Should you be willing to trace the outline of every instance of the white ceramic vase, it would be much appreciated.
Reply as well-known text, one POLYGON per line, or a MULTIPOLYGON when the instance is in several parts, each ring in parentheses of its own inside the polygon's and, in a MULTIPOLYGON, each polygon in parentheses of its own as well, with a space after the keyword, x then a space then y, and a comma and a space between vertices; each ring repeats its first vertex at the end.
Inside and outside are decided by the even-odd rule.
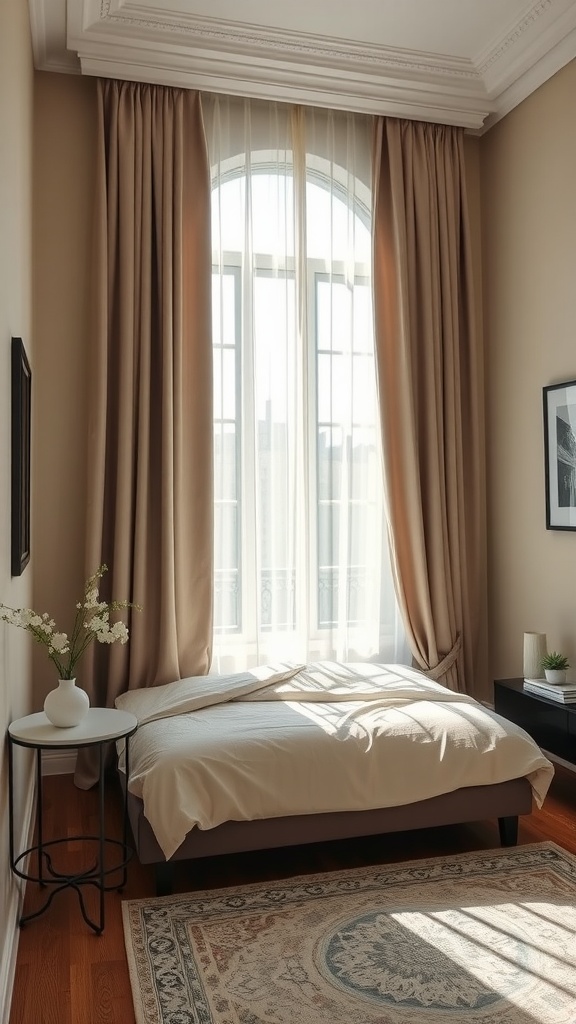
POLYGON ((44 711, 50 722, 56 727, 73 727, 80 723, 88 711, 90 704, 88 694, 76 685, 75 679, 60 679, 58 687, 48 693, 44 703, 44 711))
POLYGON ((535 632, 524 632, 523 655, 523 675, 525 679, 534 679, 541 678, 542 674, 542 668, 541 663, 544 656, 547 652, 547 645, 546 634, 535 632))
POLYGON ((546 679, 549 683, 556 684, 560 684, 565 683, 566 679, 566 670, 554 669, 545 669, 545 675, 546 679))

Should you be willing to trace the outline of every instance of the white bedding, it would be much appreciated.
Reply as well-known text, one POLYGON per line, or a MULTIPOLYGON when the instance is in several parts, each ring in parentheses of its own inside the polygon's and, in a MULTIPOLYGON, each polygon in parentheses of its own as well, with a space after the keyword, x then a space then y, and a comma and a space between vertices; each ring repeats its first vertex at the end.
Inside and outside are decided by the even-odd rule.
POLYGON ((145 814, 167 859, 172 856, 192 828, 209 829, 229 820, 249 820, 299 814, 392 807, 419 801, 464 787, 497 783, 524 776, 529 780, 537 807, 542 804, 555 769, 525 732, 466 695, 454 693, 407 666, 319 662, 307 666, 278 665, 232 676, 193 677, 160 687, 129 692, 116 699, 116 706, 136 714, 140 726, 132 739, 129 790, 143 800, 145 814))

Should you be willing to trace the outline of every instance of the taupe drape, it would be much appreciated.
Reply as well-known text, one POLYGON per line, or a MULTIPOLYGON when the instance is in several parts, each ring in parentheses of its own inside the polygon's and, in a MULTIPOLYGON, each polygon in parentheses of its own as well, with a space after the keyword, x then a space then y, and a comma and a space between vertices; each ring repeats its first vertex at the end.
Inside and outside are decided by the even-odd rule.
POLYGON ((127 646, 92 647, 93 659, 82 664, 82 681, 94 704, 111 706, 118 693, 128 688, 161 684, 184 676, 205 673, 211 661, 213 525, 212 461, 212 394, 210 180, 199 95, 190 91, 108 80, 98 82, 99 128, 96 209, 95 303, 92 342, 92 405, 89 428, 87 569, 91 572, 103 561, 111 568, 101 584, 107 599, 129 598, 143 607, 130 615, 130 638, 127 646))
POLYGON ((378 119, 376 126, 374 197, 374 295, 378 380, 392 553, 398 596, 414 658, 418 666, 452 688, 484 696, 486 664, 485 640, 486 556, 485 472, 482 349, 475 331, 472 264, 465 183, 462 129, 393 119, 378 119))

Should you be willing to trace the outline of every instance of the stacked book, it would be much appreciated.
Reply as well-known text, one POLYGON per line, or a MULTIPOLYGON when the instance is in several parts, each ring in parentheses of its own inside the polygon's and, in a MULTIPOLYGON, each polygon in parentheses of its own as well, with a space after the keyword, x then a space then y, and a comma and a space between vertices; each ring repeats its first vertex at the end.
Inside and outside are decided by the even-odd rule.
POLYGON ((565 703, 576 702, 576 683, 572 682, 568 682, 556 684, 550 683, 545 679, 524 679, 523 687, 525 691, 531 692, 557 701, 565 703))

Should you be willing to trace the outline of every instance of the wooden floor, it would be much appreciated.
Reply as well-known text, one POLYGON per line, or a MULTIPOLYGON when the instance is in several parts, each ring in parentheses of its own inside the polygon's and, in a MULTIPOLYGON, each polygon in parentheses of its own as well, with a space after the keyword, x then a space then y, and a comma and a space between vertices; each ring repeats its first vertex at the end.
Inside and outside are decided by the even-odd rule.
MULTIPOLYGON (((9 1024, 135 1024, 121 922, 121 900, 154 896, 153 871, 134 860, 129 867, 127 886, 122 895, 115 891, 106 894, 106 927, 99 937, 84 924, 75 892, 68 890, 57 894, 47 912, 21 928, 14 993, 9 1024)), ((458 826, 394 835, 196 861, 190 868, 180 864, 176 872, 175 891, 230 885, 320 871, 433 856, 499 846, 497 823, 487 822, 472 826, 458 826)), ((523 844, 549 839, 576 854, 576 775, 559 766, 543 809, 521 820, 519 842, 523 844)), ((71 776, 53 776, 44 780, 45 836, 93 834, 97 831, 97 793, 75 789, 71 776)), ((65 870, 80 868, 86 853, 77 842, 69 843, 56 867, 65 870)), ((120 836, 120 798, 113 787, 108 806, 107 834, 120 836)), ((29 883, 24 910, 28 913, 40 905, 42 893, 36 885, 29 883)), ((90 888, 85 901, 96 912, 95 896, 90 888)))

